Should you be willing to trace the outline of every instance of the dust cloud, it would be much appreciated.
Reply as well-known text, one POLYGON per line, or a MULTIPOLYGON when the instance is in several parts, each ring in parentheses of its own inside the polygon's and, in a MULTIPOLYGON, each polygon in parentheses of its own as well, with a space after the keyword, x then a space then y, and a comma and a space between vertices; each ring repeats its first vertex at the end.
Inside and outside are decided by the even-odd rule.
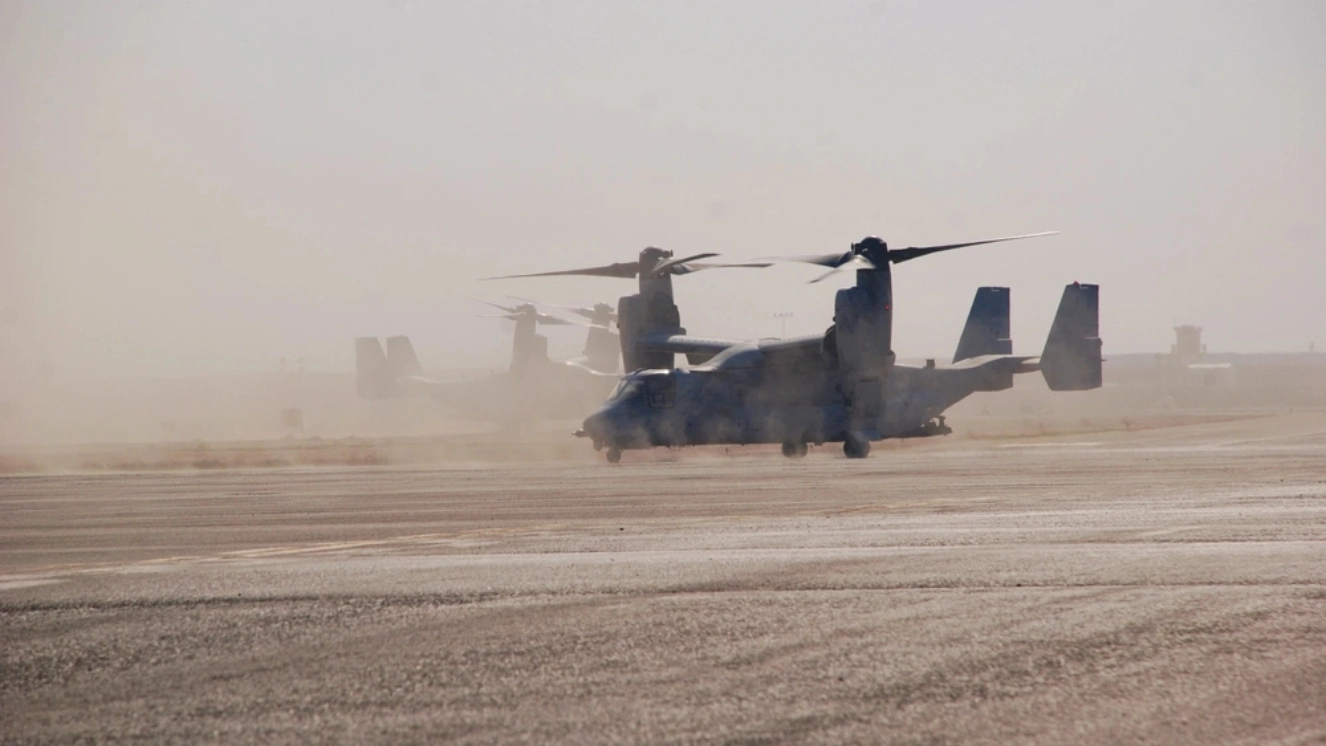
MULTIPOLYGON (((363 400, 355 396, 353 338, 410 334, 426 368, 441 378, 483 378, 508 367, 511 327, 471 300, 519 296, 566 304, 614 303, 634 285, 606 277, 482 282, 479 277, 629 261, 646 245, 738 259, 841 250, 868 233, 905 247, 1053 229, 1061 236, 925 258, 896 271, 895 349, 902 358, 944 357, 954 346, 976 286, 1012 287, 1015 353, 1039 353, 1065 282, 1100 283, 1107 386, 1099 391, 1051 396, 1037 376, 1023 376, 1012 391, 974 395, 948 413, 958 439, 1125 427, 1322 404, 1326 306, 1321 300, 1326 194, 1326 9, 1314 2, 1027 3, 758 3, 626 5, 605 0, 548 5, 298 2, 277 5, 13 1, 0 8, 0 417, 6 468, 154 468, 408 462, 454 458, 591 458, 563 420, 532 425, 518 434, 453 418, 426 399, 363 400), (1203 325, 1213 357, 1176 368, 1165 360, 1175 323, 1203 325)), ((807 285, 815 270, 780 264, 767 269, 700 273, 676 281, 683 324, 693 333, 733 339, 821 333, 831 321, 835 282, 807 285)), ((547 329, 553 360, 580 354, 582 330, 547 329)))

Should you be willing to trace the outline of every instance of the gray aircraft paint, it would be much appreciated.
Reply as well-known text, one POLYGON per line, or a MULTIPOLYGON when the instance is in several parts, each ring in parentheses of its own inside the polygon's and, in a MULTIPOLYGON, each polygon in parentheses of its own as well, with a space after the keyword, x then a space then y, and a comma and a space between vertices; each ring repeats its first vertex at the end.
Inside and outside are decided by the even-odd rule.
MULTIPOLYGON (((1015 374, 1043 369, 1052 390, 1078 390, 1100 386, 1100 341, 1098 335, 1098 286, 1074 283, 1066 288, 1042 357, 972 353, 1010 349, 1007 288, 982 288, 977 294, 953 366, 900 366, 891 347, 892 297, 890 265, 940 251, 1008 239, 890 251, 880 239, 867 238, 842 255, 802 258, 835 269, 857 265, 856 285, 836 293, 834 324, 822 335, 789 340, 736 342, 687 336, 672 298, 670 282, 642 281, 640 294, 623 298, 619 305, 624 360, 650 364, 627 375, 601 409, 586 419, 580 434, 609 449, 609 461, 618 460, 622 449, 707 444, 783 443, 787 455, 804 453, 805 443, 842 442, 848 457, 865 457, 870 441, 948 433, 941 413, 973 392, 1009 389, 1015 374), (680 352, 698 367, 684 371, 673 370, 673 357, 680 352)), ((642 253, 641 264, 667 260, 642 253)))

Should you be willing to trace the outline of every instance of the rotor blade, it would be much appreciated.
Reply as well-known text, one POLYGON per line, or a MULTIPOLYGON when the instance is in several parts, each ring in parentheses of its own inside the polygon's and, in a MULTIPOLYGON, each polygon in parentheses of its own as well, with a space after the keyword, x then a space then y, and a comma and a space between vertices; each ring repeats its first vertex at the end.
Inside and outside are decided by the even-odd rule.
POLYGON ((854 255, 851 251, 828 254, 803 255, 780 257, 758 257, 773 259, 779 261, 784 261, 808 263, 831 268, 837 268, 850 261, 854 255))
POLYGON ((469 298, 471 301, 487 305, 493 307, 511 314, 518 313, 519 311, 519 307, 510 307, 479 299, 473 298, 469 298))
POLYGON ((568 319, 564 322, 591 329, 597 329, 609 332, 615 335, 619 333, 617 331, 607 326, 595 324, 591 322, 577 319, 568 319))
POLYGON ((810 281, 810 284, 818 283, 841 271, 849 269, 876 269, 876 265, 865 256, 857 255, 852 255, 850 259, 838 266, 810 281))
POLYGON ((733 263, 716 263, 690 262, 683 265, 679 266, 673 268, 673 274, 680 275, 708 269, 721 268, 765 268, 773 265, 769 262, 733 263))
POLYGON ((507 314, 476 314, 474 315, 483 318, 498 318, 515 321, 533 318, 538 324, 551 325, 571 325, 578 322, 573 322, 548 314, 534 312, 515 312, 507 314))
POLYGON ((634 278, 639 272, 639 262, 617 263, 595 267, 558 271, 479 278, 484 280, 509 279, 535 277, 576 275, 581 276, 593 276, 627 278, 634 278))
MULTIPOLYGON (((577 314, 592 322, 596 316, 592 309, 567 309, 577 314)), ((618 321, 618 314, 615 312, 606 312, 606 319, 609 324, 618 321)), ((590 323, 589 326, 605 326, 602 324, 598 324, 590 323)))
POLYGON ((930 254, 948 250, 1000 242, 1030 238, 1052 235, 1056 235, 1058 230, 1038 233, 998 238, 955 244, 924 247, 910 247, 902 249, 890 250, 888 255, 892 263, 899 263, 930 254))
POLYGON ((704 270, 719 268, 761 268, 771 266, 771 263, 710 263, 697 262, 678 265, 674 265, 671 269, 673 275, 680 276, 704 270))
MULTIPOLYGON (((563 307, 569 312, 574 313, 587 319, 592 322, 598 314, 593 308, 573 307, 563 307)), ((617 313, 613 311, 607 311, 606 316, 608 323, 616 322, 619 319, 617 313)), ((604 325, 590 323, 589 326, 602 326, 604 325)))
POLYGON ((840 272, 841 268, 834 268, 810 281, 808 284, 814 284, 826 279, 840 272))
MULTIPOLYGON (((507 297, 526 303, 549 306, 562 309, 589 319, 593 318, 596 312, 594 308, 561 304, 539 301, 508 295, 507 297)), ((609 310, 610 320, 616 320, 615 314, 609 310)))
POLYGON ((538 313, 535 316, 537 322, 546 325, 570 325, 574 322, 572 322, 550 314, 538 313))
POLYGON ((560 308, 566 311, 588 319, 592 319, 594 315, 593 309, 581 307, 564 306, 556 304, 548 304, 555 307, 560 308))
POLYGON ((701 259, 709 258, 719 256, 715 253, 703 253, 687 257, 670 259, 660 263, 653 268, 652 274, 656 276, 670 271, 674 274, 685 274, 688 273, 684 271, 678 272, 673 269, 690 262, 701 259))

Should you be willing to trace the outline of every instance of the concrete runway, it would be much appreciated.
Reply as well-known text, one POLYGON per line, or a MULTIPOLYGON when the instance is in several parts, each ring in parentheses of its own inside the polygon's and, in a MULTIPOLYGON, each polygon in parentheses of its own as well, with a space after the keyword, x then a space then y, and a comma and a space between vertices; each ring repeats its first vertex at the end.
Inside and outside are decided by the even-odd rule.
POLYGON ((0 477, 0 740, 6 743, 147 742, 1001 743, 1326 743, 1326 413, 1304 413, 1153 430, 1000 440, 938 440, 880 447, 862 463, 827 447, 798 462, 766 452, 683 452, 673 459, 507 465, 0 477))

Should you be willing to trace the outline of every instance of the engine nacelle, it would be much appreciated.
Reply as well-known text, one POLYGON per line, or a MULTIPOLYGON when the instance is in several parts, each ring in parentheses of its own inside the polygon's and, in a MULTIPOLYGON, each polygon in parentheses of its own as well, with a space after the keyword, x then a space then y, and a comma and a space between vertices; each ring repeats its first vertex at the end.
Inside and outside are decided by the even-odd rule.
POLYGON ((618 323, 624 368, 627 373, 643 368, 652 369, 670 369, 674 367, 674 353, 669 351, 652 351, 642 350, 637 347, 636 341, 643 336, 651 334, 685 334, 685 329, 680 326, 679 311, 669 295, 655 292, 652 296, 633 295, 620 298, 618 305, 618 323))
POLYGON ((872 288, 858 286, 837 291, 835 300, 834 343, 840 367, 852 377, 883 376, 892 368, 895 356, 891 349, 891 301, 886 293, 882 299, 872 288))
POLYGON ((511 370, 516 376, 520 377, 540 373, 537 367, 540 362, 548 362, 548 340, 544 335, 531 333, 525 336, 518 336, 513 347, 513 355, 511 370))
POLYGON ((595 326, 590 328, 584 350, 584 355, 590 367, 594 370, 606 373, 614 373, 618 370, 619 350, 619 344, 613 333, 605 326, 595 326))

